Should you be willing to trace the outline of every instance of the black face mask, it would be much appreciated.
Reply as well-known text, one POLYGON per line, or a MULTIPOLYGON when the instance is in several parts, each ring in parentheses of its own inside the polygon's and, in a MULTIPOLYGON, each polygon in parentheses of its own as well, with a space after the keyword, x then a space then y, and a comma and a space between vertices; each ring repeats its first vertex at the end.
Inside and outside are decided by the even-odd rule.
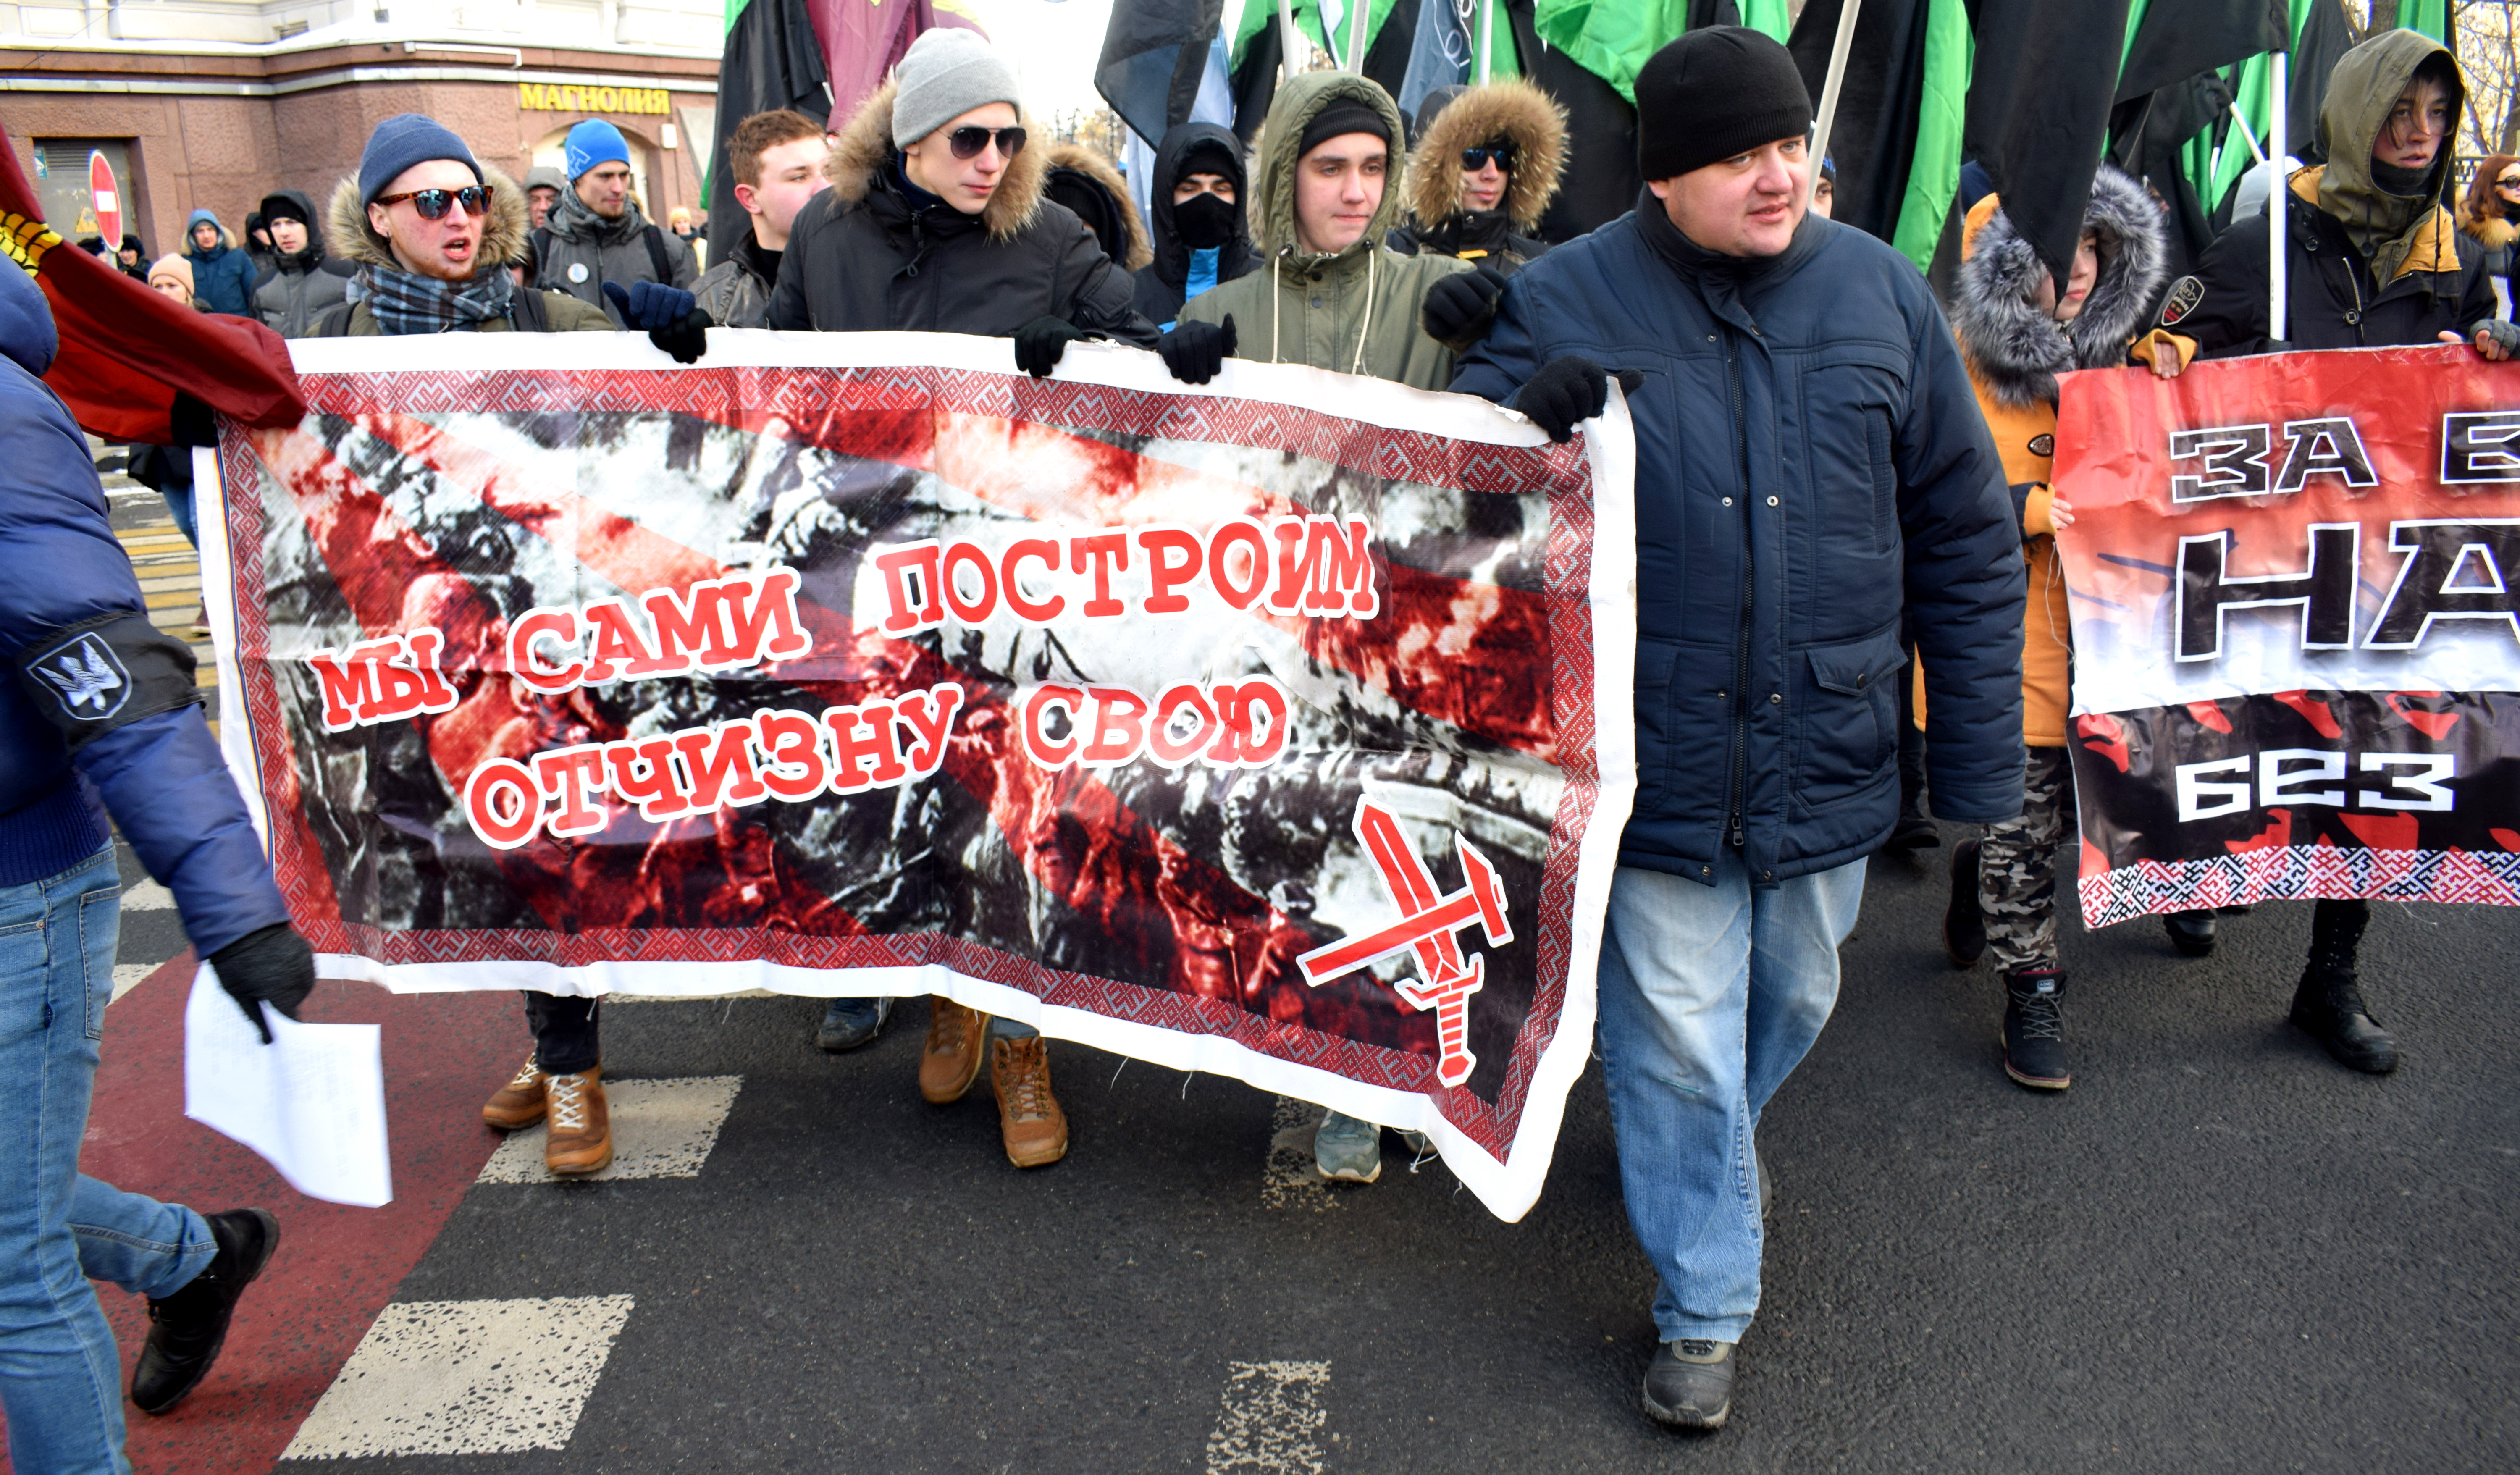
POLYGON ((1193 249, 1219 248, 1233 239, 1236 221, 1236 205, 1213 194, 1204 192, 1173 206, 1173 217, 1176 231, 1184 243, 1193 249))

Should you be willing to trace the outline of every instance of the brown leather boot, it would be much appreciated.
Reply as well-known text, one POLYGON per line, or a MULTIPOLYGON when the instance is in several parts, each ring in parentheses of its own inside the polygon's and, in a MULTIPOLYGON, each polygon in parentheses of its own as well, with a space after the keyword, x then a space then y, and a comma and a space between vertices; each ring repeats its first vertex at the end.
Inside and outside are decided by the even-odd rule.
POLYGON ((608 1122, 608 1105, 601 1082, 601 1065, 575 1074, 547 1076, 549 1111, 545 1159, 547 1171, 557 1176, 581 1176, 599 1172, 610 1164, 613 1154, 608 1122))
POLYGON ((974 1084, 983 1061, 989 1016, 941 997, 932 997, 931 1019, 920 1064, 920 1089, 925 1100, 933 1104, 945 1104, 961 1099, 974 1084))
POLYGON ((1065 1156, 1068 1137, 1065 1117, 1052 1091, 1045 1040, 1037 1037, 993 1040, 992 1081, 1000 1105, 1003 1139, 1008 1157, 1019 1169, 1053 1164, 1065 1156))
POLYGON ((483 1106, 482 1114, 486 1125, 498 1131, 512 1132, 531 1127, 545 1118, 548 1075, 542 1071, 531 1053, 513 1078, 496 1092, 483 1106))

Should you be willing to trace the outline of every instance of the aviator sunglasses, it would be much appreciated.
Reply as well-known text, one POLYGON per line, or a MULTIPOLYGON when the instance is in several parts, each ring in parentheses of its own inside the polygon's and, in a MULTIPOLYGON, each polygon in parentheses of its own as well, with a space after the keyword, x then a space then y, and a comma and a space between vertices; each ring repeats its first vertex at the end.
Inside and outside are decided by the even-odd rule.
POLYGON ((1011 159, 1020 152, 1026 141, 1026 130, 1015 125, 993 130, 973 125, 954 129, 948 136, 948 142, 955 158, 968 159, 976 156, 994 139, 999 155, 1011 159))
POLYGON ((451 204, 460 203, 469 216, 482 216, 493 191, 487 186, 477 185, 455 190, 430 189, 381 196, 373 202, 387 207, 406 201, 411 201, 417 213, 425 220, 435 221, 447 215, 451 204))
POLYGON ((1478 172, 1492 159, 1500 169, 1510 172, 1513 161, 1513 151, 1508 147, 1464 148, 1462 153, 1462 167, 1466 172, 1478 172))

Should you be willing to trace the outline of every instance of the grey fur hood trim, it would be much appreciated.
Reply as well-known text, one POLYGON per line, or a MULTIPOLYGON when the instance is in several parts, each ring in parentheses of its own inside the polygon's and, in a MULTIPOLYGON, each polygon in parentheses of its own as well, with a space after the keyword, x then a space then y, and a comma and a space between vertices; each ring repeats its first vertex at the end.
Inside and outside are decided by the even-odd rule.
MULTIPOLYGON (((355 176, 342 179, 329 201, 325 235, 328 253, 356 263, 400 270, 386 240, 370 226, 355 176)), ((481 262, 506 265, 526 257, 529 217, 525 194, 515 180, 485 163, 478 168, 483 182, 492 189, 490 209, 478 254, 481 262)))
MULTIPOLYGON (((898 81, 888 80, 876 90, 837 135, 822 171, 837 200, 863 204, 878 172, 889 165, 898 149, 891 135, 891 113, 898 81)), ((1048 142, 1024 109, 1017 107, 1017 124, 1028 130, 1027 146, 1011 160, 980 215, 989 237, 1002 243, 1012 239, 1034 221, 1043 201, 1043 186, 1050 163, 1048 142)))
POLYGON ((2140 183, 2103 162, 2094 177, 2084 226, 2098 232, 2100 259, 2097 279, 2080 315, 2061 328, 2032 300, 2048 274, 2029 243, 2019 236, 1998 204, 1964 246, 1951 309, 1952 325, 1974 375, 2002 404, 2017 407, 2057 400, 2056 375, 2070 370, 2123 365, 2127 346, 2149 310, 2164 274, 2166 250, 2159 209, 2140 183))

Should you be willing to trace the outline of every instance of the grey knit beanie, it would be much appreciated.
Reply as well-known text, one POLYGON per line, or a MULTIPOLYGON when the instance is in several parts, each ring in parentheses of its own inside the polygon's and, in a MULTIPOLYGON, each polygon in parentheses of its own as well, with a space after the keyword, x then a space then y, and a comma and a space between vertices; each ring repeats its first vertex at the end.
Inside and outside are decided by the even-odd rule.
POLYGON ((897 146, 917 142, 964 112, 996 102, 1020 105, 1014 69, 977 33, 958 28, 940 27, 923 32, 913 43, 896 67, 897 89, 892 112, 892 139, 897 146))

